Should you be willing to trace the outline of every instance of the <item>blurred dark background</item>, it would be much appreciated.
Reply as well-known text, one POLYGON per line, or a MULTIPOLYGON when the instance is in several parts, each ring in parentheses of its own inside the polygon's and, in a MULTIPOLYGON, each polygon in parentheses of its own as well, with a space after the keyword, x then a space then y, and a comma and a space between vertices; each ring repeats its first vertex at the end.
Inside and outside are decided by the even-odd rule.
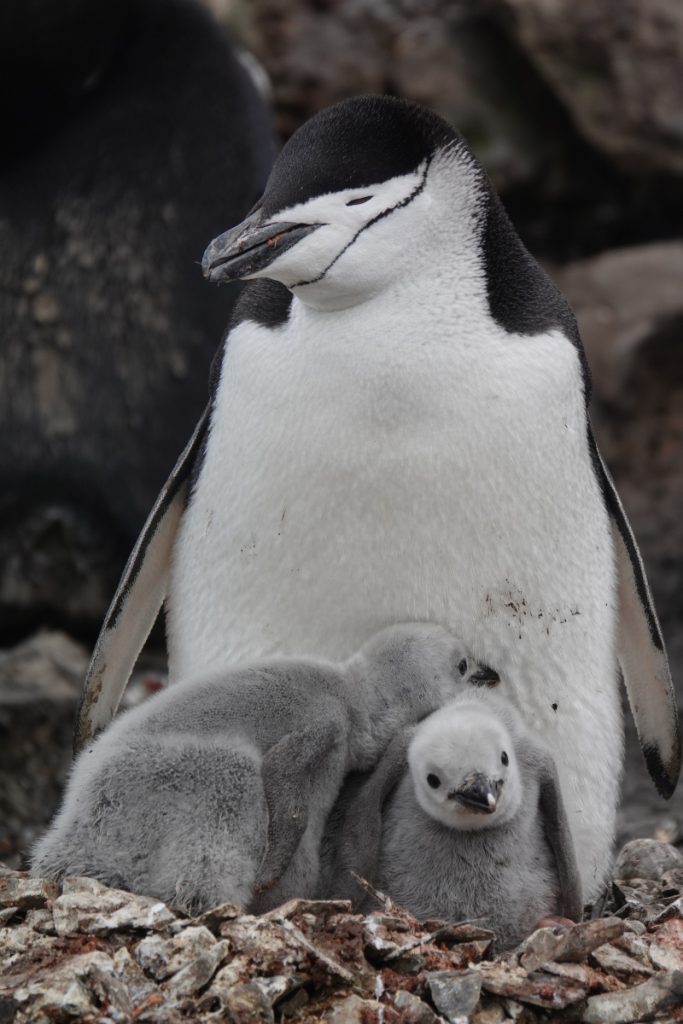
MULTIPOLYGON (((552 273, 577 313, 593 374, 595 427, 642 548, 679 690, 683 691, 683 5, 673 0, 366 0, 26 0, 4 0, 0 15, 0 427, 0 858, 13 864, 52 814, 68 762, 73 709, 99 625, 137 531, 204 404, 209 366, 237 292, 204 284, 197 263, 208 240, 240 219, 260 194, 275 148, 315 111, 349 95, 373 91, 408 97, 431 107, 460 129, 488 171, 525 243, 552 273)), ((655 796, 630 735, 620 834, 683 840, 683 794, 667 804, 655 796)), ((163 634, 159 629, 144 657, 131 700, 143 693, 145 673, 163 669, 163 634)))

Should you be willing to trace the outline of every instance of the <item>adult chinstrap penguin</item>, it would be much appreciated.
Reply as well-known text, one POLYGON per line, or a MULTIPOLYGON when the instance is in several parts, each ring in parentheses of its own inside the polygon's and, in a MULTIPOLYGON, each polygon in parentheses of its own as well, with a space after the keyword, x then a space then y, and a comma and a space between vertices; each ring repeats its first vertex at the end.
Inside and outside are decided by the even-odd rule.
POLYGON ((279 653, 346 658, 374 631, 396 620, 427 619, 456 627, 479 661, 497 666, 527 725, 546 737, 555 754, 588 898, 596 894, 608 869, 622 762, 620 665, 650 772, 661 793, 671 794, 679 775, 680 749, 674 696, 662 639, 635 540, 593 439, 587 409, 590 379, 574 319, 564 299, 519 240, 481 167, 456 132, 436 115, 397 99, 370 97, 346 101, 317 115, 290 139, 275 165, 263 197, 245 221, 210 244, 204 259, 205 274, 215 281, 251 278, 227 337, 209 410, 140 539, 98 642, 85 692, 77 742, 106 725, 117 704, 142 638, 165 596, 172 677, 198 676, 232 662, 279 653))

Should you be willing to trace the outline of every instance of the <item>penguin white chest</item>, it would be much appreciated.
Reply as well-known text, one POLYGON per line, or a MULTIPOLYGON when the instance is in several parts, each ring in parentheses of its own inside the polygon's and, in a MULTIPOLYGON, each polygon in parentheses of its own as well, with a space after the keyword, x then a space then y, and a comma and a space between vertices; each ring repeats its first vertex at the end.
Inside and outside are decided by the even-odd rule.
POLYGON ((494 664, 509 649, 507 630, 546 636, 573 612, 587 613, 596 595, 586 592, 585 559, 607 556, 607 531, 586 453, 585 422, 576 352, 560 334, 516 338, 492 326, 487 335, 452 337, 426 323, 420 337, 408 331, 398 315, 361 326, 356 311, 312 318, 295 305, 289 323, 273 330, 247 322, 232 332, 200 478, 182 525, 171 585, 169 645, 174 676, 196 676, 225 663, 279 653, 345 658, 377 629, 397 620, 430 619, 452 626, 494 664))

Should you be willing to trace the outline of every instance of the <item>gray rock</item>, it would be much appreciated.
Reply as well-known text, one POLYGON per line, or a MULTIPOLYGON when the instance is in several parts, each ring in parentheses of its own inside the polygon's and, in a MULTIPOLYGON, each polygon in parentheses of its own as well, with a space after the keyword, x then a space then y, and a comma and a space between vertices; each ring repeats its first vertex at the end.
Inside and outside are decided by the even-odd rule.
POLYGON ((626 844, 621 850, 617 858, 613 871, 613 877, 620 880, 631 880, 637 878, 659 881, 666 872, 676 869, 683 869, 683 854, 670 844, 659 842, 653 839, 636 839, 626 844))
POLYGON ((85 934, 102 935, 121 930, 163 931, 177 919, 166 905, 151 898, 109 888, 93 879, 65 879, 62 895, 55 900, 53 907, 55 928, 58 935, 85 934))
POLYGON ((153 935, 141 940, 134 948, 134 957, 146 973, 156 980, 162 981, 174 974, 189 962, 206 953, 216 946, 216 939, 207 927, 191 926, 184 929, 177 935, 170 938, 165 938, 159 935, 153 935))
POLYGON ((429 1006, 421 998, 406 990, 400 990, 393 996, 393 1003, 400 1012, 402 1024, 437 1024, 438 1018, 429 1006))
POLYGON ((177 1000, 185 997, 194 996, 208 985, 222 963, 230 953, 230 944, 226 941, 219 941, 194 958, 174 974, 164 986, 165 990, 177 1000))
POLYGON ((629 989, 589 997, 582 1021, 586 1024, 631 1024, 636 1021, 647 1020, 668 1009, 680 1006, 683 999, 683 973, 676 971, 662 971, 647 981, 629 989))
POLYGON ((445 1017, 452 1024, 460 1024, 468 1019, 478 1003, 482 986, 482 978, 478 971, 473 970, 462 973, 451 971, 428 972, 425 976, 427 988, 437 1011, 445 1017))
POLYGON ((582 134, 597 148, 628 169, 661 170, 676 174, 683 174, 683 76, 683 6, 676 0, 622 0, 617 5, 608 0, 594 0, 588 5, 569 0, 496 0, 497 6, 510 16, 506 23, 535 66, 565 105, 582 134))
POLYGON ((59 890, 58 884, 39 878, 32 878, 22 874, 0 876, 0 908, 11 907, 18 909, 30 909, 43 908, 48 901, 57 897, 59 890))
POLYGON ((607 972, 619 976, 625 976, 631 979, 635 976, 650 976, 653 972, 652 968, 638 959, 623 952, 615 946, 609 943, 598 947, 591 952, 591 959, 601 968, 607 972))

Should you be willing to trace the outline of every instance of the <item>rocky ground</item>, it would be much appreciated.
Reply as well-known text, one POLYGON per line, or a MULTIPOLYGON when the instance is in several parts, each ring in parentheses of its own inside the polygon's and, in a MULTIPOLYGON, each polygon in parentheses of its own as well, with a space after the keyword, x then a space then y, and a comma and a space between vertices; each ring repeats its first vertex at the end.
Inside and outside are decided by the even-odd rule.
POLYGON ((497 956, 494 934, 472 922, 417 921, 377 893, 378 910, 366 916, 352 914, 349 903, 295 900, 259 917, 243 914, 229 904, 192 919, 177 915, 163 903, 106 887, 90 879, 69 878, 61 886, 8 869, 0 869, 0 951, 4 965, 0 982, 0 1020, 20 1024, 75 1020, 100 1024, 140 1022, 228 1021, 232 1024, 283 1021, 337 1024, 501 1024, 505 1021, 582 1021, 588 1024, 625 1024, 642 1020, 683 1021, 683 855, 665 844, 637 842, 625 848, 617 865, 619 875, 590 919, 573 926, 558 924, 539 928, 516 949, 497 956))

